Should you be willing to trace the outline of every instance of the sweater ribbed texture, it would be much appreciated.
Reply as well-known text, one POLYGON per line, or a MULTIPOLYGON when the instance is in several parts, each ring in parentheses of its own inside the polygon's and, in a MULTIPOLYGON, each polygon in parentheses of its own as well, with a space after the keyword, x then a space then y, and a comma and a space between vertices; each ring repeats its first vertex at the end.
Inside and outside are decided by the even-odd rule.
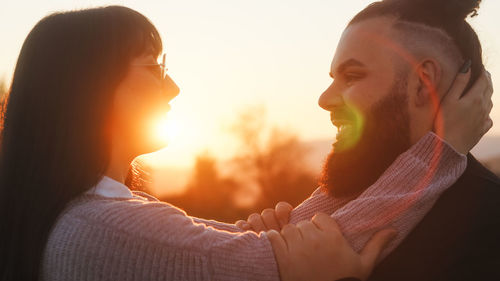
POLYGON ((69 204, 52 231, 47 244, 42 267, 42 280, 180 280, 279 280, 278 270, 270 244, 264 233, 259 235, 249 232, 236 234, 223 231, 219 231, 205 225, 196 223, 182 211, 168 204, 161 202, 150 202, 138 199, 107 198, 96 195, 85 195, 69 204))
MULTIPOLYGON (((264 232, 259 235, 252 232, 240 233, 236 226, 215 221, 189 217, 184 212, 145 193, 134 191, 135 198, 110 198, 86 194, 72 201, 60 215, 49 236, 41 266, 41 280, 47 281, 72 280, 267 280, 279 280, 278 270, 271 245, 264 232)), ((291 212, 291 223, 310 218, 319 211, 331 214, 336 219, 344 234, 355 250, 359 251, 374 232, 390 225, 399 231, 398 236, 383 253, 384 257, 401 242, 430 209, 441 193, 454 182, 465 170, 466 158, 441 142, 434 134, 430 133, 396 160, 377 182, 356 198, 334 198, 319 190, 291 212)))
POLYGON ((355 198, 335 198, 318 188, 311 197, 292 211, 290 222, 296 223, 302 220, 309 220, 316 212, 323 212, 331 215, 337 222, 347 240, 355 250, 359 252, 374 234, 380 230, 389 227, 395 228, 398 232, 398 236, 389 243, 380 256, 379 261, 385 257, 397 247, 432 207, 442 193, 455 182, 464 173, 467 163, 466 156, 458 153, 450 146, 442 142, 434 133, 429 133, 407 151, 399 156, 375 183, 355 198))

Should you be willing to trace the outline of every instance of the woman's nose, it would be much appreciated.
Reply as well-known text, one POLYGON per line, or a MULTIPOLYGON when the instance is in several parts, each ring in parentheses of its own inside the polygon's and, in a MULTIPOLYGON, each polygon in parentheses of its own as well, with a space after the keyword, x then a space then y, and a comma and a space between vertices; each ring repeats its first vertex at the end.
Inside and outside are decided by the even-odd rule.
POLYGON ((176 83, 175 83, 171 77, 167 74, 164 79, 163 88, 164 93, 169 102, 173 99, 179 94, 180 90, 176 83))
POLYGON ((331 111, 332 108, 336 108, 342 105, 343 103, 343 97, 335 86, 335 83, 332 83, 321 95, 319 98, 318 102, 319 106, 328 111, 331 111))

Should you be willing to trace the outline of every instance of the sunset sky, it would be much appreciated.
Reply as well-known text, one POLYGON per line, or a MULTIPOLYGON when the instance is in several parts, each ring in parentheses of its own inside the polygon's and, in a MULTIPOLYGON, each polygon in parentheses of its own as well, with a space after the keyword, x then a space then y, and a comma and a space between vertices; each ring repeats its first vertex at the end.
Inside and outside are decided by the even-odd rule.
MULTIPOLYGON (((55 11, 116 4, 124 5, 139 11, 149 18, 159 30, 165 43, 168 72, 181 88, 181 93, 172 103, 172 110, 169 114, 171 126, 176 128, 168 147, 158 155, 163 162, 170 165, 189 166, 197 153, 208 150, 218 156, 225 157, 235 148, 234 141, 227 131, 238 112, 249 106, 265 105, 268 122, 295 131, 303 140, 334 139, 336 130, 330 123, 329 114, 317 105, 318 96, 332 83, 328 73, 338 39, 348 20, 356 13, 372 1, 360 0, 339 1, 329 0, 263 0, 245 1, 235 0, 89 1, 52 0, 38 1, 2 1, 0 12, 0 78, 10 79, 21 46, 30 29, 44 16, 55 11)), ((499 0, 484 0, 478 16, 470 21, 482 40, 486 65, 492 74, 496 90, 500 88, 500 42, 498 38, 500 4, 499 0)), ((500 106, 495 106, 491 115, 496 124, 489 134, 500 135, 500 106)), ((493 100, 494 104, 500 104, 499 94, 495 93, 493 100)))

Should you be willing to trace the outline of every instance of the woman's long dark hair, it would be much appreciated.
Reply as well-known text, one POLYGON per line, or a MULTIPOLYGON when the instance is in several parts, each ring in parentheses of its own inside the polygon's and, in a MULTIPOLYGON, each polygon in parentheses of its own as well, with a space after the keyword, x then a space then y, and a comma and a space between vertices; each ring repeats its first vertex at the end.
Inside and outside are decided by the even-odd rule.
POLYGON ((37 23, 24 42, 16 66, 3 118, 3 129, 1 133, 0 158, 0 280, 38 280, 43 252, 50 232, 58 216, 68 203, 100 180, 107 167, 110 155, 109 122, 114 90, 125 76, 131 59, 150 49, 154 55, 159 55, 162 48, 160 36, 149 20, 136 11, 120 6, 105 7, 51 14, 37 23))

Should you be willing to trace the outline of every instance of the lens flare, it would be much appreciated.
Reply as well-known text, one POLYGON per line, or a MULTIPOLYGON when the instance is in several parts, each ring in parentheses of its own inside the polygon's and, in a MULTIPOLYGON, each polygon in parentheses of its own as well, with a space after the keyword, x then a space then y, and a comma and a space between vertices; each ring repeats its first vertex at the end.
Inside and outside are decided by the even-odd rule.
POLYGON ((349 127, 348 132, 339 140, 334 144, 335 151, 339 152, 342 151, 347 150, 355 146, 359 141, 362 135, 365 123, 365 119, 361 111, 351 105, 350 109, 351 113, 351 118, 352 123, 349 127))
POLYGON ((165 145, 169 143, 173 139, 177 136, 179 135, 180 129, 179 123, 175 120, 166 116, 165 117, 159 118, 155 123, 153 131, 154 139, 165 144, 165 145))

